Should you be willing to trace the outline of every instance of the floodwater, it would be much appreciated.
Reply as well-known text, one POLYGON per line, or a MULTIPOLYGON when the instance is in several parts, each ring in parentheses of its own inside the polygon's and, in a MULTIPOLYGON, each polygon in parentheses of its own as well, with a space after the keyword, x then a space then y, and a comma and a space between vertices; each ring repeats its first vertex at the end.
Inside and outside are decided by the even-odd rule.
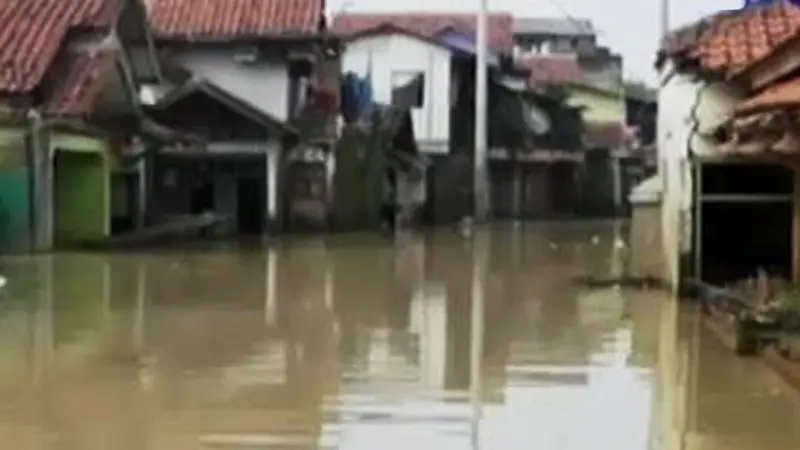
POLYGON ((583 291, 568 282, 579 273, 602 275, 621 272, 626 251, 615 244, 623 232, 619 223, 500 224, 467 240, 447 229, 423 235, 379 236, 296 237, 271 244, 211 244, 197 248, 135 254, 74 254, 4 258, 2 268, 10 283, 0 297, 0 449, 29 450, 339 449, 356 450, 428 448, 522 450, 788 450, 800 448, 800 399, 756 360, 736 359, 699 325, 696 314, 657 292, 583 291))

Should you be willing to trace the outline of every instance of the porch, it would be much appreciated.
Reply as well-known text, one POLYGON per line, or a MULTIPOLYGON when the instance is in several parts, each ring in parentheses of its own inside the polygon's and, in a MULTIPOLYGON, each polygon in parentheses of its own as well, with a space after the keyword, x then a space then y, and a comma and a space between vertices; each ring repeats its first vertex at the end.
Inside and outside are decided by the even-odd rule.
POLYGON ((164 223, 180 217, 210 213, 226 218, 227 228, 219 231, 236 234, 259 234, 279 231, 281 227, 283 161, 285 149, 293 147, 298 139, 297 130, 206 80, 191 79, 160 100, 152 109, 151 114, 161 122, 188 135, 197 136, 202 143, 196 145, 163 147, 150 158, 149 164, 153 173, 148 188, 148 200, 151 224, 164 223))

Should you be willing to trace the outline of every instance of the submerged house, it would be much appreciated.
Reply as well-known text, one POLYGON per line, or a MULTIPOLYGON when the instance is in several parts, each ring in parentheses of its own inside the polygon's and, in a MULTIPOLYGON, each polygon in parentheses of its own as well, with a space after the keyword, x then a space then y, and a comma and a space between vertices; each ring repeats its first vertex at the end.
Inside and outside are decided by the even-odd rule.
MULTIPOLYGON (((418 150, 429 162, 420 192, 424 194, 424 219, 430 223, 451 223, 473 212, 474 139, 474 82, 475 71, 474 14, 348 14, 334 17, 333 29, 345 39, 343 71, 370 80, 374 101, 395 105, 400 99, 399 93, 411 84, 418 87, 416 98, 409 104, 418 150)), ((512 157, 514 164, 522 162, 515 157, 533 135, 525 126, 531 122, 525 118, 535 100, 523 99, 525 73, 520 73, 506 54, 510 54, 512 17, 508 14, 490 14, 488 23, 491 52, 489 59, 491 75, 489 79, 489 143, 492 159, 498 161, 496 173, 501 173, 506 160, 512 157), (514 117, 509 123, 509 110, 514 117)), ((491 187, 499 201, 501 214, 511 205, 514 214, 521 214, 521 201, 511 199, 502 174, 492 178, 503 182, 491 187)), ((533 163, 541 153, 525 161, 533 163)))
POLYGON ((569 104, 582 109, 584 124, 584 157, 579 178, 581 195, 580 213, 588 215, 614 215, 624 210, 625 196, 627 189, 625 170, 632 146, 632 134, 627 125, 626 103, 622 83, 622 58, 599 45, 587 37, 582 45, 558 52, 520 52, 517 56, 518 64, 530 69, 530 81, 533 87, 543 92, 549 92, 564 96, 569 104))
POLYGON ((576 215, 579 211, 581 194, 579 178, 584 157, 582 137, 584 128, 581 109, 572 106, 559 97, 526 89, 508 98, 510 91, 498 96, 496 118, 508 117, 494 122, 491 133, 498 137, 492 141, 499 141, 502 137, 521 133, 518 139, 523 142, 523 146, 514 146, 510 143, 512 151, 506 153, 494 151, 492 165, 493 203, 496 217, 527 218, 545 218, 576 215))
POLYGON ((173 1, 156 0, 149 2, 149 18, 160 52, 176 69, 171 88, 153 93, 149 106, 153 115, 179 131, 201 138, 202 145, 164 148, 154 160, 152 219, 162 221, 177 216, 212 212, 229 218, 230 232, 259 234, 284 228, 326 228, 332 187, 333 158, 331 150, 336 137, 339 94, 338 44, 325 33, 324 1, 296 2, 254 2, 243 0, 199 4, 189 0, 173 1))
POLYGON ((664 276, 676 289, 688 276, 719 284, 754 276, 759 269, 796 281, 800 278, 798 235, 798 159, 800 144, 795 134, 799 98, 795 87, 800 71, 798 47, 800 40, 800 9, 786 1, 716 14, 672 33, 663 40, 657 64, 661 75, 658 118, 659 173, 663 181, 662 232, 666 270, 664 276))
POLYGON ((157 82, 161 72, 154 58, 140 0, 113 1, 99 0, 21 0, 0 6, 6 32, 2 38, 4 73, 0 80, 2 167, 0 171, 0 231, 3 250, 19 250, 96 242, 108 238, 121 221, 128 227, 140 226, 142 221, 142 195, 138 187, 143 174, 131 160, 150 142, 168 140, 159 126, 144 121, 138 103, 138 89, 144 83, 157 82))

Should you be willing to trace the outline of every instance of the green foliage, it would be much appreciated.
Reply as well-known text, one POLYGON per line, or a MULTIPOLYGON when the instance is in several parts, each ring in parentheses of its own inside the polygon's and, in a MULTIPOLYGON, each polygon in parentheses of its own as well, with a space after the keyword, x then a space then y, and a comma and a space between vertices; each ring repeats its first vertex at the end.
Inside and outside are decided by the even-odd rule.
POLYGON ((360 129, 355 126, 347 126, 335 147, 337 166, 334 179, 334 192, 333 217, 334 227, 339 231, 377 228, 379 224, 379 217, 382 197, 384 161, 384 147, 388 144, 377 122, 367 129, 360 129))
POLYGON ((794 314, 800 314, 800 288, 793 286, 783 290, 776 295, 776 303, 777 308, 783 311, 794 314))

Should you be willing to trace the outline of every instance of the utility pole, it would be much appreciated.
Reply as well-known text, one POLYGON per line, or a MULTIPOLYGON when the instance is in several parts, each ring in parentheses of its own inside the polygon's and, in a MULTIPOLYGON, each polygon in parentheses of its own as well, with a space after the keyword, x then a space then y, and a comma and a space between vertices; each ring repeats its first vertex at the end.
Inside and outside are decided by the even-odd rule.
POLYGON ((487 61, 488 47, 487 30, 488 0, 479 0, 476 29, 476 67, 475 104, 474 167, 473 185, 474 191, 474 219, 479 223, 485 222, 489 218, 490 201, 488 175, 488 165, 487 161, 488 149, 487 127, 488 85, 487 61))
POLYGON ((665 37, 669 31, 670 23, 670 0, 660 0, 660 24, 661 38, 665 37))

